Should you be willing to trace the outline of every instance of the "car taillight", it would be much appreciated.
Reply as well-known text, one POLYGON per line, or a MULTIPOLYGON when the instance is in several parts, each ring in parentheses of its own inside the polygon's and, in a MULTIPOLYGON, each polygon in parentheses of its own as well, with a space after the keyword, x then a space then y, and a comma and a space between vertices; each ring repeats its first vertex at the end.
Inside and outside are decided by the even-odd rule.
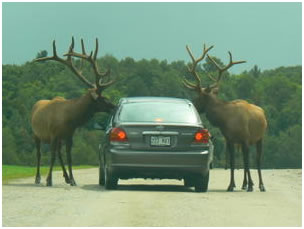
POLYGON ((207 129, 201 129, 197 131, 194 136, 194 142, 197 143, 207 143, 209 142, 210 134, 207 129))
POLYGON ((127 135, 125 131, 123 129, 119 128, 115 128, 111 130, 110 139, 110 141, 122 142, 126 142, 128 139, 127 140, 127 135))

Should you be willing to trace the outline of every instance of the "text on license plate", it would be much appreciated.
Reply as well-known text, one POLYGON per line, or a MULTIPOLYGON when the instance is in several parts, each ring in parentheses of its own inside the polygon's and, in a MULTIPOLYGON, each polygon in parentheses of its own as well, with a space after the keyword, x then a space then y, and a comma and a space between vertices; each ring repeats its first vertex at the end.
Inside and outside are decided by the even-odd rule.
POLYGON ((170 144, 170 140, 171 140, 169 136, 151 136, 151 146, 170 146, 171 142, 170 144))

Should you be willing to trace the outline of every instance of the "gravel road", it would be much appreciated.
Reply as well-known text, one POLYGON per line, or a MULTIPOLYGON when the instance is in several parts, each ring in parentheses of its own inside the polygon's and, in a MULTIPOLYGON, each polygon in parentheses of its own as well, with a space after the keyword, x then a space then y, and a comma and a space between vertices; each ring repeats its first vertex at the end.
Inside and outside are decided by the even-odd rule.
POLYGON ((63 226, 102 226, 133 227, 140 226, 151 227, 155 226, 172 227, 186 226, 211 227, 276 226, 302 226, 302 170, 263 170, 264 181, 267 192, 263 193, 258 190, 258 182, 256 170, 252 170, 253 179, 255 183, 254 191, 249 193, 240 189, 243 174, 242 170, 236 170, 236 191, 231 193, 225 191, 229 182, 229 171, 221 169, 212 169, 210 175, 209 191, 205 193, 196 193, 193 188, 185 188, 182 181, 172 180, 150 180, 136 179, 119 181, 118 190, 108 191, 97 184, 98 175, 98 169, 75 170, 74 176, 78 186, 74 187, 65 184, 61 172, 53 172, 53 187, 45 187, 45 176, 41 185, 34 185, 34 178, 16 180, 2 186, 2 226, 63 226))

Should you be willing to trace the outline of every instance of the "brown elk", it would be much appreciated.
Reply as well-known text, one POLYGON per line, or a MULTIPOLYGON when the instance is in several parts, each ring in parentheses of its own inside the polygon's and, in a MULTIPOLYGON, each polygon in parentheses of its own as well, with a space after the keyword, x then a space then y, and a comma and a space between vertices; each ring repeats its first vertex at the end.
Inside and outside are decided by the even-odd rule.
POLYGON ((72 171, 72 161, 71 152, 73 141, 73 137, 75 130, 86 122, 97 112, 109 112, 116 107, 105 97, 100 93, 106 88, 110 86, 115 80, 105 80, 110 73, 110 71, 104 72, 100 72, 97 64, 98 42, 96 38, 96 47, 94 53, 87 55, 85 51, 83 40, 81 39, 82 53, 78 53, 74 52, 74 37, 72 40, 68 53, 64 55, 66 59, 58 57, 56 49, 55 41, 53 41, 53 56, 49 57, 38 58, 34 61, 46 61, 50 60, 57 61, 69 67, 78 78, 89 87, 88 92, 79 98, 71 99, 65 99, 61 97, 57 97, 51 100, 40 100, 33 106, 31 119, 37 151, 37 170, 35 182, 36 184, 40 184, 40 160, 41 156, 40 151, 40 142, 50 144, 51 152, 51 163, 49 172, 47 178, 47 186, 52 186, 52 171, 57 152, 63 170, 63 174, 66 182, 73 186, 76 185, 72 171), (95 83, 92 83, 84 77, 80 69, 76 68, 71 57, 76 57, 89 62, 93 69, 95 74, 95 83), (68 163, 69 177, 66 171, 62 159, 60 149, 63 140, 66 144, 67 160, 68 163))
POLYGON ((257 166, 259 178, 259 185, 260 191, 266 191, 262 180, 261 169, 262 143, 264 134, 267 127, 267 121, 263 109, 244 100, 224 101, 220 100, 217 96, 219 89, 219 84, 224 72, 234 65, 243 63, 246 61, 239 61, 233 62, 231 53, 229 51, 230 61, 226 66, 222 67, 211 57, 206 53, 214 47, 212 46, 208 48, 204 45, 203 53, 199 58, 195 59, 189 47, 185 46, 192 60, 192 65, 188 67, 188 70, 195 79, 196 83, 192 83, 185 79, 183 82, 186 87, 197 91, 198 95, 194 102, 196 107, 200 113, 204 113, 211 124, 218 127, 225 138, 230 158, 231 178, 227 191, 233 191, 235 186, 234 173, 235 159, 234 157, 235 145, 240 143, 243 152, 244 168, 244 180, 242 186, 244 190, 248 186, 247 191, 253 191, 253 182, 250 174, 249 165, 249 146, 255 143, 257 152, 257 166), (206 55, 209 60, 216 66, 218 73, 217 78, 207 73, 207 75, 214 83, 204 88, 201 83, 201 79, 196 69, 198 63, 204 59, 206 55))

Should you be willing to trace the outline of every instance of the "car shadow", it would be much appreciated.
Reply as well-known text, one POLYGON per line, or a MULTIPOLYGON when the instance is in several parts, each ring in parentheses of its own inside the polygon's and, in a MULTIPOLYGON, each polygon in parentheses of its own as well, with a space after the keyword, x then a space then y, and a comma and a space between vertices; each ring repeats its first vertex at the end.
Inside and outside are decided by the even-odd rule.
POLYGON ((121 184, 123 185, 118 185, 118 186, 117 190, 132 191, 150 191, 169 192, 194 192, 194 190, 190 188, 185 187, 181 185, 158 185, 156 184, 152 185, 148 184, 142 185, 137 184, 131 185, 132 184, 125 185, 127 184, 121 184))
MULTIPOLYGON (((154 185, 146 184, 120 184, 118 185, 116 190, 106 190, 104 187, 97 184, 91 184, 75 186, 74 187, 66 184, 60 185, 54 185, 50 187, 48 187, 44 184, 40 184, 20 183, 9 183, 1 185, 4 186, 23 187, 42 188, 49 188, 68 189, 79 188, 85 190, 98 192, 111 191, 130 191, 130 192, 134 191, 157 192, 181 192, 196 193, 194 189, 194 188, 185 187, 182 185, 162 185, 152 184, 154 185)), ((234 190, 233 192, 229 192, 225 189, 208 189, 208 191, 206 192, 212 193, 232 193, 247 192, 244 190, 234 190)))
POLYGON ((179 185, 154 185, 144 184, 146 185, 138 184, 119 184, 115 190, 107 190, 102 186, 91 184, 89 185, 83 185, 81 188, 85 190, 94 191, 145 191, 150 192, 148 191, 155 192, 194 192, 194 189, 189 188, 179 185))
MULTIPOLYGON (((193 187, 192 188, 186 187, 182 185, 162 185, 152 184, 154 185, 148 184, 119 184, 115 190, 106 190, 104 187, 97 184, 88 184, 90 185, 85 185, 81 186, 82 189, 90 191, 106 192, 111 191, 130 191, 130 192, 134 191, 155 192, 179 192, 196 193, 193 187)), ((243 190, 234 190, 233 192, 229 192, 225 189, 208 189, 208 193, 234 193, 247 192, 243 190)))

